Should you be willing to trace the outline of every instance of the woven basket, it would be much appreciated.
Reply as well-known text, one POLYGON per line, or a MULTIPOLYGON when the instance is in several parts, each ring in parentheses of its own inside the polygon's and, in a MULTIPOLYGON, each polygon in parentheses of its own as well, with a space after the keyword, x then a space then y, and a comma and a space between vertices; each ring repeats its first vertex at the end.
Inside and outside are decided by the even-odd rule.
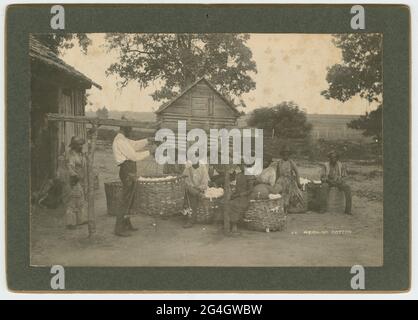
POLYGON ((116 181, 112 182, 104 183, 105 195, 106 195, 107 211, 108 215, 115 216, 120 209, 121 211, 122 205, 121 206, 122 192, 122 183, 119 181, 116 181))
MULTIPOLYGON (((137 180, 135 187, 135 198, 131 214, 146 214, 154 216, 170 216, 178 214, 182 211, 184 202, 185 186, 185 176, 179 175, 163 181, 145 181, 137 180)), ((165 175, 157 177, 164 177, 165 175)))
POLYGON ((298 203, 297 205, 290 205, 288 211, 288 213, 306 213, 304 212, 308 211, 308 192, 306 189, 300 192, 302 192, 303 201, 303 205, 298 203))
POLYGON ((321 189, 321 184, 309 183, 308 183, 306 187, 307 192, 307 196, 308 210, 315 211, 320 211, 320 205, 321 207, 320 199, 321 193, 320 195, 321 189))
POLYGON ((222 207, 222 201, 223 197, 219 197, 217 198, 203 198, 201 199, 201 203, 195 217, 197 223, 208 224, 212 223, 215 219, 221 215, 222 207))
POLYGON ((286 216, 284 212, 283 199, 279 198, 280 199, 274 199, 252 200, 251 199, 249 207, 244 216, 243 220, 246 227, 251 230, 262 231, 266 232, 275 231, 280 231, 284 230, 286 223, 286 216))

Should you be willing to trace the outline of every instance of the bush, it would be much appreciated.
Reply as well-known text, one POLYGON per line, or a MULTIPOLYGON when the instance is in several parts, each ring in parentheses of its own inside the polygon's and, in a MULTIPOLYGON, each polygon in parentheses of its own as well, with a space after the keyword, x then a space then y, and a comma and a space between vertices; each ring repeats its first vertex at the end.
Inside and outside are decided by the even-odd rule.
POLYGON ((312 143, 312 148, 311 159, 327 161, 327 155, 330 151, 335 150, 339 155, 342 160, 380 160, 382 153, 382 149, 379 143, 364 143, 348 141, 326 141, 322 139, 312 143))
POLYGON ((379 164, 382 160, 382 149, 380 144, 375 142, 371 143, 356 142, 343 140, 337 140, 329 141, 321 139, 316 141, 309 138, 301 139, 282 139, 275 137, 273 138, 264 136, 263 140, 264 150, 264 154, 276 158, 281 158, 280 152, 286 144, 289 146, 291 151, 291 157, 294 159, 306 159, 312 161, 327 161, 327 155, 331 150, 335 150, 340 156, 341 160, 372 160, 379 164))

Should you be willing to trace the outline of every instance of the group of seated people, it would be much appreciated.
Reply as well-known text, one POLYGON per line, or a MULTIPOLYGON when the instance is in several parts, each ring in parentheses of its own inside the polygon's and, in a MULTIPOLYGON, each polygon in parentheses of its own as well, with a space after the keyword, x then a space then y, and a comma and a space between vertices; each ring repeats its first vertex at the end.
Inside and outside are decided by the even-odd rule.
MULTIPOLYGON (((225 235, 239 235, 238 228, 238 223, 250 204, 250 200, 268 199, 270 194, 280 194, 282 198, 285 212, 291 207, 304 206, 304 198, 302 192, 297 164, 290 157, 291 153, 289 147, 285 146, 281 151, 279 160, 273 162, 272 157, 264 156, 263 171, 257 176, 244 174, 246 164, 236 165, 209 165, 197 163, 186 167, 183 173, 186 177, 186 203, 190 208, 191 214, 187 215, 184 227, 189 228, 193 226, 196 217, 196 213, 200 206, 202 197, 206 189, 211 186, 224 188, 223 217, 225 235), (231 181, 235 181, 235 186, 232 192, 230 187, 231 181)), ((335 152, 329 152, 329 161, 325 165, 321 177, 321 191, 320 195, 321 211, 326 211, 329 188, 335 187, 344 192, 346 200, 345 212, 351 215, 351 191, 349 186, 343 181, 346 174, 345 168, 339 160, 335 152)))

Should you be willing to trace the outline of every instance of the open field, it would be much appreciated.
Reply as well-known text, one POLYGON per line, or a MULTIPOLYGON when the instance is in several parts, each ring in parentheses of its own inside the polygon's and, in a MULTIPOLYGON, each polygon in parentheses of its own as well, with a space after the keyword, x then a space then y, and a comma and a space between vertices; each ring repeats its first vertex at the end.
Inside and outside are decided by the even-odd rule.
MULTIPOLYGON (((103 182, 118 180, 118 168, 114 164, 111 149, 101 148, 96 153, 96 169, 99 173, 100 188, 96 193, 97 239, 92 243, 87 238, 87 225, 72 231, 64 229, 63 209, 52 210, 34 209, 31 218, 31 265, 47 265, 58 264, 66 266, 350 266, 357 264, 368 266, 380 266, 383 260, 383 171, 381 166, 351 162, 347 163, 350 176, 348 182, 353 190, 353 216, 329 213, 321 214, 310 212, 303 214, 289 214, 286 231, 266 233, 243 230, 240 237, 230 238, 223 235, 220 225, 196 225, 190 229, 183 229, 181 217, 163 220, 141 215, 132 218, 133 223, 140 229, 129 238, 120 238, 113 235, 114 217, 107 216, 103 182)), ((320 167, 317 163, 299 162, 301 176, 313 179, 319 178, 320 167)))

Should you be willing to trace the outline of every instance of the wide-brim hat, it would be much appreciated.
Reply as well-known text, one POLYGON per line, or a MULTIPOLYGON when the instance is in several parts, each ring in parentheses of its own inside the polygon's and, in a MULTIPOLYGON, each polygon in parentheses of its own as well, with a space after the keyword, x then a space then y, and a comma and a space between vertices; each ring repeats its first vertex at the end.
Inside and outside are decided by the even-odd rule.
POLYGON ((77 137, 73 136, 71 139, 71 143, 70 141, 69 147, 80 146, 84 145, 86 141, 85 140, 85 139, 81 137, 77 137))
POLYGON ((333 156, 337 158, 339 157, 338 153, 334 150, 330 151, 329 151, 327 155, 328 157, 329 158, 333 156))

